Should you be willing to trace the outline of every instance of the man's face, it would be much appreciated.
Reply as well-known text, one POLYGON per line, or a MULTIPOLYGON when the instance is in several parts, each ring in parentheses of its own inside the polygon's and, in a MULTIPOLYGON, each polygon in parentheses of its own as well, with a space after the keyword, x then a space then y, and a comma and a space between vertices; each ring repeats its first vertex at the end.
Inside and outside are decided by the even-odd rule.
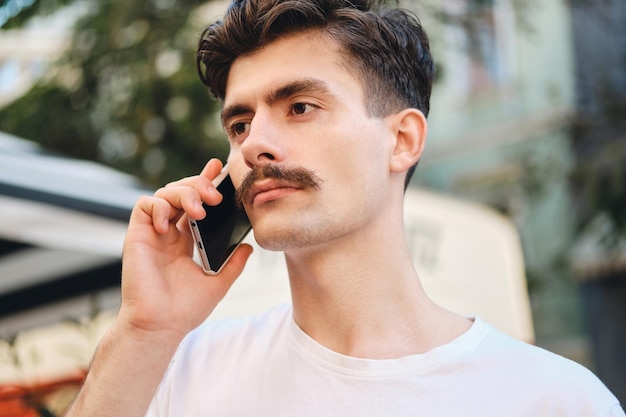
POLYGON ((231 175, 236 186, 245 189, 243 203, 254 227, 255 236, 259 244, 269 249, 282 250, 315 246, 353 235, 373 220, 385 203, 389 177, 389 159, 393 146, 393 136, 384 119, 368 117, 363 87, 356 73, 346 66, 332 41, 316 32, 280 39, 252 54, 237 58, 231 68, 227 83, 222 118, 231 146, 229 161, 231 175), (275 168, 264 172, 260 169, 267 166, 275 168))

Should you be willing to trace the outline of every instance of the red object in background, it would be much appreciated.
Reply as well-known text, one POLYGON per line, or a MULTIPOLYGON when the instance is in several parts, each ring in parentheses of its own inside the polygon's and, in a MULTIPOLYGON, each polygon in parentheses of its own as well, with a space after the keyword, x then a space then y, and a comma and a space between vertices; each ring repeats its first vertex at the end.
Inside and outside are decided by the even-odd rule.
POLYGON ((24 389, 17 387, 0 387, 0 417, 38 417, 39 413, 31 407, 27 406, 25 401, 27 394, 24 389))
MULTIPOLYGON (((54 394, 67 389, 75 389, 76 394, 83 382, 86 372, 82 372, 74 376, 51 382, 32 386, 24 386, 10 385, 0 386, 0 417, 37 417, 53 415, 44 411, 58 408, 59 404, 49 404, 53 401, 54 394)), ((70 404, 63 404, 64 407, 70 404)))

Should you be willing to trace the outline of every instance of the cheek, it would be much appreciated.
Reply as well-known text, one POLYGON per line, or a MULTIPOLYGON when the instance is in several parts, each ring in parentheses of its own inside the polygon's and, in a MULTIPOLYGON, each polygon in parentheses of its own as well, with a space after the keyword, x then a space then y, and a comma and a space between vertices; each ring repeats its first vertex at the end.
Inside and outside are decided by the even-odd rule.
POLYGON ((329 147, 328 153, 322 160, 325 168, 324 172, 332 173, 333 178, 328 179, 328 183, 337 184, 337 187, 332 187, 333 199, 342 205, 349 205, 364 209, 372 204, 381 193, 381 189, 385 188, 388 180, 389 172, 389 167, 386 147, 382 145, 385 139, 375 132, 368 132, 360 131, 357 135, 354 130, 349 140, 342 141, 343 146, 337 146, 329 147))
POLYGON ((351 129, 347 130, 342 133, 345 142, 341 152, 346 164, 354 170, 356 175, 372 178, 384 177, 385 172, 388 168, 389 154, 389 142, 386 131, 380 128, 379 124, 374 121, 367 120, 362 123, 356 123, 351 125, 351 129))
POLYGON ((382 201, 380 199, 384 199, 389 185, 389 178, 390 174, 389 163, 389 155, 390 149, 388 137, 384 136, 388 134, 381 129, 379 130, 375 124, 368 129, 361 129, 361 134, 354 145, 355 150, 353 153, 353 170, 351 174, 353 177, 353 186, 359 187, 359 190, 354 191, 353 198, 358 199, 362 199, 359 203, 364 206, 363 209, 367 211, 376 209, 382 201))

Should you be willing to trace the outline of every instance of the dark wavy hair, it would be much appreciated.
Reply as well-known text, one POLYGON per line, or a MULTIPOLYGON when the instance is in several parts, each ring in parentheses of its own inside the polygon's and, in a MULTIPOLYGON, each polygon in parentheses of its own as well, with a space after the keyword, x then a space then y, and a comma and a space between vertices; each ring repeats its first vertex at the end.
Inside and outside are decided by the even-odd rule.
MULTIPOLYGON (((318 31, 328 36, 338 44, 346 66, 357 70, 364 88, 369 116, 383 117, 406 108, 416 108, 428 115, 430 97, 434 75, 434 64, 430 51, 428 38, 417 17, 410 12, 396 8, 386 8, 382 1, 352 0, 233 0, 223 19, 208 26, 201 35, 197 52, 197 66, 201 81, 208 86, 215 97, 223 100, 226 93, 225 88, 231 65, 237 57, 251 53, 279 38, 308 31, 318 31)), ((414 171, 414 166, 407 175, 407 184, 414 171)))

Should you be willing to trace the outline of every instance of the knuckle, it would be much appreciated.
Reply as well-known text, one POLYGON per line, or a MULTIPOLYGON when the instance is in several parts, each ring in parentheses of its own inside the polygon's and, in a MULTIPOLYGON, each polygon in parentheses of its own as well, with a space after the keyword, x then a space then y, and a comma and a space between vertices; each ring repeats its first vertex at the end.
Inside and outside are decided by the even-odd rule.
POLYGON ((153 197, 147 195, 143 195, 138 198, 136 205, 140 206, 144 206, 152 203, 153 197))
POLYGON ((166 187, 168 187, 169 186, 164 186, 159 188, 155 191, 154 196, 157 197, 164 194, 166 191, 166 187))

